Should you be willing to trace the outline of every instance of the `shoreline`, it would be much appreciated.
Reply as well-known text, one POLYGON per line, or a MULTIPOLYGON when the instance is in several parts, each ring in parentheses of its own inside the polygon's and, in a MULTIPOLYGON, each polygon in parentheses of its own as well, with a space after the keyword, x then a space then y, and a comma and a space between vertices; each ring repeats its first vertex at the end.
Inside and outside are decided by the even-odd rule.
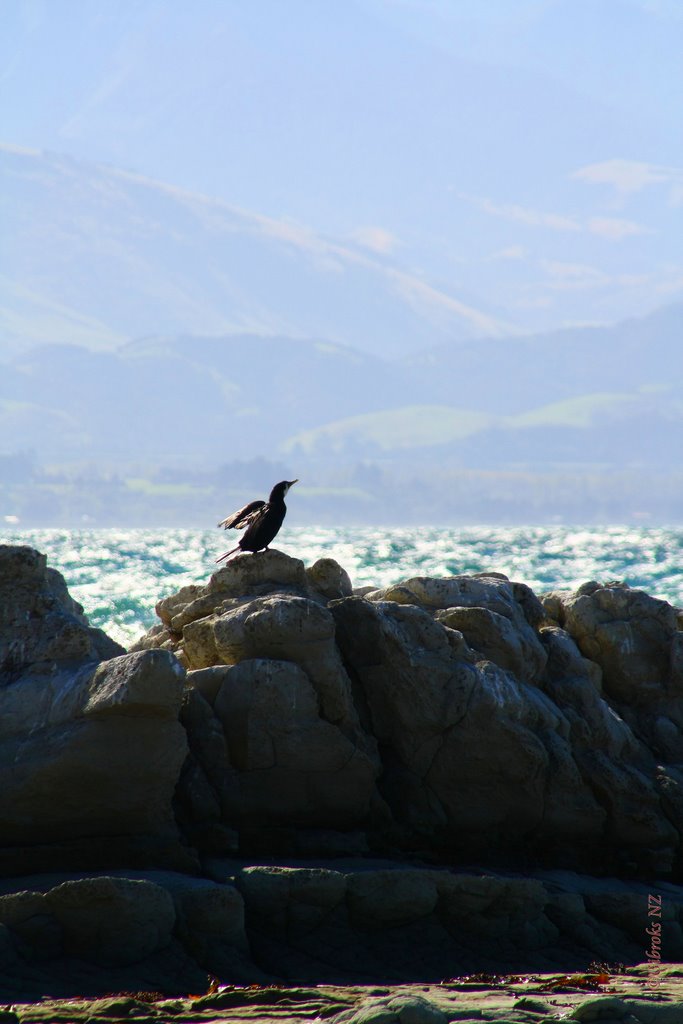
POLYGON ((163 1024, 171 1019, 179 1024, 195 1022, 277 1021, 281 1024, 294 1024, 315 1019, 344 1024, 445 1024, 449 1021, 489 1021, 493 1024, 553 1024, 562 1020, 586 1021, 627 1019, 634 1024, 679 1024, 683 1014, 683 965, 662 965, 660 982, 655 990, 648 987, 648 966, 645 962, 618 974, 471 975, 446 980, 440 984, 275 986, 210 985, 207 993, 169 999, 152 992, 116 993, 93 999, 45 999, 32 1003, 13 1003, 0 1012, 2 1024, 113 1024, 132 1020, 163 1024))

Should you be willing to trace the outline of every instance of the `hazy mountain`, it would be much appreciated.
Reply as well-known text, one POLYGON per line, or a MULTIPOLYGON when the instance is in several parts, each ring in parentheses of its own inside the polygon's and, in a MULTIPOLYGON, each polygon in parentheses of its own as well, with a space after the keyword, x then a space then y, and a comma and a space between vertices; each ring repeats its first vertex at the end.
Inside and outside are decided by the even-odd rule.
POLYGON ((441 348, 404 360, 388 361, 342 346, 309 339, 241 334, 212 337, 186 335, 148 337, 106 352, 56 344, 36 347, 0 365, 0 433, 4 452, 33 451, 38 462, 171 465, 207 468, 237 459, 272 458, 298 465, 313 460, 331 465, 371 459, 502 468, 514 464, 546 469, 558 465, 656 466, 673 469, 681 466, 683 447, 683 368, 679 354, 683 304, 609 329, 590 328, 504 342, 493 339, 441 348))
MULTIPOLYGON (((680 290, 681 181, 680 112, 683 101, 680 4, 644 0, 453 3, 446 0, 347 0, 343 3, 218 0, 119 0, 114 5, 71 0, 67 4, 4 0, 0 52, 0 121, 5 141, 123 167, 285 222, 294 234, 307 224, 315 245, 307 260, 344 266, 333 288, 332 275, 287 273, 280 258, 271 263, 257 244, 243 258, 258 263, 272 297, 237 326, 303 334, 329 333, 320 318, 329 306, 343 332, 331 335, 338 343, 374 343, 386 289, 364 274, 366 289, 348 288, 345 317, 339 313, 342 279, 349 274, 348 258, 316 247, 320 238, 341 240, 374 261, 395 257, 415 279, 527 332, 578 322, 612 322, 648 311, 680 290), (302 324, 290 316, 303 287, 314 307, 302 324)), ((235 325, 236 300, 228 309, 209 282, 186 275, 181 231, 157 271, 154 244, 139 252, 141 276, 157 280, 150 293, 169 315, 129 326, 136 287, 112 329, 125 335, 167 330, 218 331, 235 325)), ((186 255, 204 268, 213 263, 253 300, 255 268, 244 282, 218 237, 206 250, 185 239, 186 255)), ((96 328, 101 304, 93 302, 93 320, 73 295, 32 287, 49 323, 55 306, 77 326, 96 328)), ((384 331, 417 348, 423 341, 419 318, 404 323, 403 308, 384 331)), ((122 186, 111 178, 96 189, 102 202, 122 186)), ((121 254, 126 242, 105 232, 101 242, 121 254)), ((113 276, 112 289, 129 289, 129 276, 113 276)), ((97 234, 92 202, 82 215, 97 234)), ((64 241, 88 225, 64 226, 64 241)), ((108 266, 94 253, 106 287, 108 266)), ((163 224, 167 210, 160 198, 157 220, 163 224)), ((235 210, 221 218, 235 227, 235 210)), ((169 226, 177 235, 179 211, 169 226)), ((98 327, 108 337, 108 317, 98 327)))
POLYGON ((475 344, 446 344, 407 357, 401 364, 408 369, 417 389, 428 388, 434 402, 462 403, 485 411, 514 414, 551 403, 599 392, 618 393, 645 393, 651 390, 661 393, 663 402, 667 394, 680 397, 683 392, 683 304, 677 303, 665 307, 645 317, 630 319, 610 327, 582 327, 511 339, 486 339, 475 344))
POLYGON ((33 450, 39 458, 62 462, 89 459, 105 462, 189 462, 207 467, 236 457, 249 458, 276 453, 286 436, 336 418, 407 402, 410 395, 410 380, 405 371, 375 357, 326 342, 254 335, 230 335, 214 338, 188 336, 150 338, 124 345, 115 351, 94 351, 77 346, 45 345, 20 354, 0 369, 0 435, 5 450, 33 450))
POLYGON ((0 194, 2 198, 4 246, 0 274, 0 351, 18 350, 30 343, 78 343, 102 350, 143 334, 252 332, 323 338, 378 354, 395 355, 451 337, 485 336, 510 330, 492 311, 470 305, 411 273, 385 254, 368 252, 361 245, 321 237, 292 223, 240 210, 228 204, 128 173, 59 156, 0 147, 0 194))

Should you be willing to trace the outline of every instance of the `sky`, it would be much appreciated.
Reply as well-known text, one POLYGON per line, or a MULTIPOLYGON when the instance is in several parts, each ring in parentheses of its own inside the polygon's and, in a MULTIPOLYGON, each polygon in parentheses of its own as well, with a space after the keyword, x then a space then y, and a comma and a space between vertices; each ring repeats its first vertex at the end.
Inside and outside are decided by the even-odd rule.
POLYGON ((612 323, 681 299, 683 292, 682 218, 683 4, 680 0, 309 0, 194 0, 3 0, 5 27, 0 44, 0 141, 99 161, 210 196, 342 245, 351 245, 521 333, 585 323, 612 323))

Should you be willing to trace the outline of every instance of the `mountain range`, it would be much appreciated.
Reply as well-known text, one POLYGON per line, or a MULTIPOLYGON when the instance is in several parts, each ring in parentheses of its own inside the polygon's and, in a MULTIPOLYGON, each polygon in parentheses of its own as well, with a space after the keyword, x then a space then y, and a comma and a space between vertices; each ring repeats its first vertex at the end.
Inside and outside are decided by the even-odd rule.
POLYGON ((0 434, 4 454, 30 450, 40 462, 205 464, 270 456, 294 462, 380 459, 480 467, 582 465, 675 467, 681 465, 683 409, 682 303, 608 327, 586 326, 526 336, 514 331, 490 308, 469 306, 400 266, 394 257, 304 232, 293 226, 118 169, 53 154, 0 149, 0 169, 8 254, 0 282, 0 434))
POLYGON ((5 0, 0 48, 0 121, 3 139, 15 147, 6 195, 6 273, 18 290, 9 296, 15 335, 37 327, 29 308, 40 306, 45 340, 112 342, 149 333, 246 331, 317 336, 383 354, 425 348, 440 341, 501 332, 534 333, 579 323, 612 323, 646 313, 680 296, 683 281, 680 254, 683 173, 680 124, 683 95, 680 4, 663 0, 517 0, 461 0, 347 0, 343 3, 218 0, 123 0, 107 5, 78 0, 66 4, 5 0), (55 254, 74 277, 53 288, 51 259, 55 254), (59 319, 70 321, 70 338, 55 334, 59 319))
POLYGON ((103 350, 144 334, 242 332, 325 338, 381 355, 406 353, 448 339, 506 334, 513 330, 490 308, 477 308, 404 268, 388 255, 365 250, 360 244, 326 238, 293 224, 236 208, 224 202, 109 167, 49 153, 0 146, 0 187, 5 242, 0 274, 0 346, 16 350, 37 342, 66 342, 103 350))
POLYGON ((321 340, 239 333, 220 336, 170 335, 143 338, 106 351, 50 343, 7 356, 0 366, 0 433, 5 451, 31 451, 40 462, 57 464, 95 462, 103 466, 162 464, 206 469, 224 462, 272 457, 295 467, 312 462, 331 465, 372 460, 418 465, 547 469, 562 467, 680 469, 683 449, 683 361, 679 358, 683 303, 608 329, 588 328, 513 339, 477 339, 390 360, 321 340))

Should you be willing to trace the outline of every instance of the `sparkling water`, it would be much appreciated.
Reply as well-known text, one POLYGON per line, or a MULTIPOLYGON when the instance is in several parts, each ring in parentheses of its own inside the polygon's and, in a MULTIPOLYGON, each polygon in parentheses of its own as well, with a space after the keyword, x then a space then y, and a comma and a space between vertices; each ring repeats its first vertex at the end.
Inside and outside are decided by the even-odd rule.
MULTIPOLYGON (((370 585, 386 586, 417 575, 436 577, 490 571, 502 572, 514 580, 528 584, 538 594, 552 590, 571 590, 589 580, 607 581, 620 580, 683 607, 683 528, 641 528, 628 526, 592 527, 525 527, 409 528, 356 527, 335 529, 324 527, 283 527, 275 547, 310 564, 320 557, 333 557, 349 572, 354 586, 370 585)), ((214 558, 236 544, 239 536, 218 531, 133 529, 69 530, 47 529, 18 531, 0 530, 0 543, 29 544, 47 555, 48 563, 63 574, 73 597, 81 603, 90 621, 127 646, 157 621, 153 608, 158 600, 189 583, 204 584, 216 567, 214 558)))

